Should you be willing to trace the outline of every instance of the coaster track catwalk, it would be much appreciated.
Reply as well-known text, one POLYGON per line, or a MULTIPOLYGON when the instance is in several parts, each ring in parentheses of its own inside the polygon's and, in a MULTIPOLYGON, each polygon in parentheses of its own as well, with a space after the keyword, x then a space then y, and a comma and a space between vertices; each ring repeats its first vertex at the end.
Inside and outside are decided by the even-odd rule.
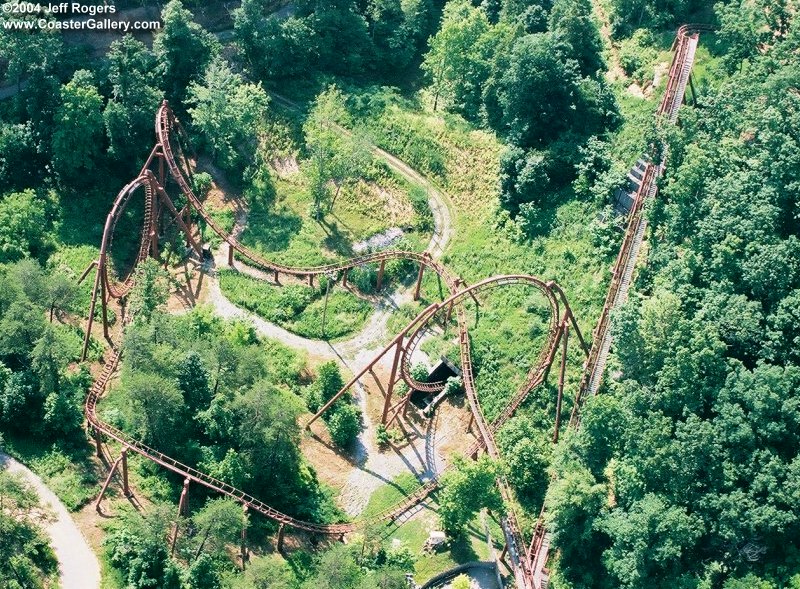
MULTIPOLYGON (((657 178, 663 174, 665 163, 648 163, 645 167, 640 185, 636 193, 621 247, 612 270, 612 278, 598 323, 593 333, 591 348, 571 414, 570 428, 580 427, 580 409, 587 396, 598 394, 611 344, 610 324, 612 311, 626 301, 633 274, 647 224, 644 212, 645 202, 657 195, 657 178)), ((686 24, 678 29, 673 46, 673 55, 664 95, 655 115, 675 124, 688 85, 700 32, 712 30, 712 26, 699 24, 686 24)), ((547 563, 549 557, 550 535, 545 526, 543 510, 534 532, 534 539, 529 550, 529 559, 532 564, 535 589, 546 589, 549 582, 547 563)))
MULTIPOLYGON (((378 284, 380 288, 385 263, 390 260, 411 260, 419 265, 414 297, 418 299, 424 270, 431 270, 442 280, 448 292, 443 301, 432 303, 416 317, 312 418, 307 426, 369 371, 388 353, 395 352, 385 398, 383 422, 389 424, 407 409, 412 389, 436 393, 444 388, 445 382, 425 383, 415 380, 411 374, 411 358, 432 322, 448 322, 455 310, 464 389, 480 436, 466 452, 473 457, 483 450, 496 459, 500 456, 493 436, 513 414, 533 389, 545 382, 560 346, 562 352, 558 394, 559 412, 563 392, 568 333, 574 330, 586 354, 588 350, 563 292, 557 284, 526 275, 508 275, 492 277, 469 286, 426 252, 384 251, 337 263, 313 267, 293 267, 274 263, 248 248, 213 220, 191 188, 191 166, 184 152, 185 132, 165 101, 156 114, 156 144, 137 178, 123 189, 115 200, 106 220, 99 258, 93 264, 96 272, 84 349, 88 346, 97 300, 101 302, 104 335, 110 341, 106 308, 110 298, 123 299, 133 286, 134 270, 121 282, 113 282, 109 266, 108 253, 116 224, 134 193, 143 188, 145 195, 145 211, 141 245, 136 260, 136 265, 150 254, 157 255, 160 214, 166 209, 186 236, 188 245, 200 256, 200 246, 191 236, 191 209, 195 210, 209 228, 227 243, 231 264, 235 251, 253 266, 272 274, 277 284, 282 275, 305 280, 312 285, 314 276, 340 274, 345 285, 349 269, 370 264, 378 264, 378 284), (478 401, 470 349, 465 303, 472 299, 477 305, 479 293, 502 287, 521 287, 535 290, 545 298, 550 312, 549 328, 544 346, 525 379, 501 414, 489 424, 484 417, 478 401), (188 204, 179 212, 165 190, 166 180, 173 180, 188 204), (401 379, 411 390, 393 404, 393 385, 401 379)), ((122 444, 123 455, 113 464, 104 491, 120 462, 127 482, 127 451, 132 451, 185 478, 185 490, 190 482, 195 482, 236 500, 248 508, 286 526, 313 533, 342 536, 369 523, 392 521, 429 495, 439 483, 435 478, 395 506, 367 521, 330 524, 307 522, 278 511, 247 493, 162 453, 101 419, 96 408, 121 360, 121 348, 111 341, 111 352, 103 370, 90 389, 85 406, 86 418, 100 449, 103 436, 122 444)), ((511 510, 501 518, 512 566, 519 588, 534 588, 532 571, 516 515, 511 510)), ((512 494, 504 478, 496 481, 508 506, 512 504, 512 494)), ((556 416, 556 436, 560 416, 556 416)), ((122 323, 132 320, 128 314, 122 323)))

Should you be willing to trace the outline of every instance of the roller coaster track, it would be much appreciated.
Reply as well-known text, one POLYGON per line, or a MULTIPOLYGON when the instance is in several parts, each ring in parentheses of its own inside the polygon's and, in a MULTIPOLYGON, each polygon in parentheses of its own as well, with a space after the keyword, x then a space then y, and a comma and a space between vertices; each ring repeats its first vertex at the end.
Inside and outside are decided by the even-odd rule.
MULTIPOLYGON (((585 398, 598 392, 603 376, 612 341, 610 327, 612 311, 626 302, 647 223, 643 211, 645 203, 657 195, 657 179, 663 174, 664 164, 647 163, 629 215, 626 231, 616 260, 612 270, 612 280, 596 327, 593 334, 591 351, 582 378, 571 418, 571 425, 576 426, 579 419, 579 409, 585 398)), ((689 24, 679 27, 673 46, 673 55, 665 91, 656 114, 671 123, 675 123, 690 77, 700 31, 713 30, 709 25, 689 24)))
MULTIPOLYGON (((296 267, 278 264, 247 248, 213 219, 191 188, 191 167, 180 143, 187 140, 182 128, 165 101, 156 115, 157 143, 138 177, 121 191, 108 214, 99 258, 86 337, 88 342, 95 303, 99 295, 105 311, 106 299, 124 297, 133 285, 134 270, 119 284, 111 282, 107 252, 112 240, 116 223, 134 192, 142 187, 145 192, 145 221, 137 264, 146 258, 157 237, 158 201, 169 209, 199 254, 199 246, 191 240, 191 232, 184 220, 184 212, 175 209, 164 188, 166 178, 164 164, 168 168, 169 176, 209 228, 253 266, 274 274, 276 281, 280 275, 313 281, 313 276, 347 273, 352 268, 394 260, 408 260, 420 264, 417 289, 426 268, 435 272, 446 285, 449 293, 441 302, 431 304, 409 323, 398 337, 410 336, 406 345, 401 348, 400 377, 412 388, 428 391, 440 391, 446 383, 425 383, 415 380, 410 373, 410 359, 431 322, 442 318, 447 322, 452 311, 456 312, 463 384, 480 436, 467 451, 467 455, 476 456, 482 449, 496 459, 500 455, 493 436, 514 413, 530 392, 545 381, 561 341, 571 324, 580 338, 580 332, 562 290, 557 284, 526 275, 507 275, 490 278, 468 286, 428 253, 401 251, 386 251, 367 255, 342 262, 312 267, 296 267), (546 298, 551 315, 545 344, 525 379, 501 414, 490 423, 486 421, 478 400, 464 303, 490 289, 511 286, 520 286, 535 289, 546 298), (157 159, 159 163, 159 178, 149 169, 157 159)), ((369 520, 334 524, 319 524, 300 520, 277 510, 243 491, 160 452, 102 420, 97 411, 97 406, 121 360, 121 349, 112 342, 111 351, 103 370, 90 389, 85 406, 87 420, 99 443, 100 436, 106 436, 147 459, 181 476, 188 482, 195 482, 238 501, 251 510, 289 527, 317 534, 344 535, 369 523, 393 521, 427 496, 439 485, 436 477, 394 506, 369 520)), ((533 589, 532 569, 525 552, 521 530, 516 516, 511 509, 501 519, 517 583, 520 588, 533 589)), ((507 506, 513 504, 512 493, 504 479, 499 477, 497 482, 507 506)))
MULTIPOLYGON (((612 280, 596 327, 593 333, 592 345, 573 408, 570 423, 570 428, 578 428, 580 424, 580 408, 586 397, 597 393, 602 379, 611 344, 610 320, 612 312, 626 301, 647 224, 643 211, 646 201, 655 197, 657 192, 657 178, 663 173, 664 164, 647 163, 639 187, 636 193, 623 240, 612 271, 612 280)), ((679 109, 683 101, 686 88, 689 81, 700 31, 713 30, 709 25, 688 24, 679 28, 673 47, 673 55, 665 92, 656 114, 672 123, 676 122, 679 109)), ((547 566, 550 548, 550 534, 545 524, 544 507, 535 528, 533 539, 528 554, 535 589, 547 589, 549 578, 547 566)))
MULTIPOLYGON (((494 435, 513 414, 533 389, 544 383, 569 321, 578 330, 564 295, 556 284, 525 275, 498 276, 467 286, 428 253, 385 251, 337 263, 305 268, 278 264, 247 248, 215 222, 190 187, 191 168, 180 144, 186 135, 165 102, 156 115, 157 144, 138 178, 124 188, 115 200, 107 219, 97 270, 90 320, 94 314, 94 304, 99 292, 105 305, 106 297, 124 297, 133 285, 133 271, 119 283, 110 281, 107 256, 116 223, 134 192, 140 188, 145 190, 145 217, 137 263, 146 258, 155 234, 157 195, 169 207, 186 233, 191 234, 165 193, 163 170, 158 182, 149 167, 155 158, 167 165, 171 178, 210 229, 227 242, 230 248, 256 267, 275 274, 307 279, 311 284, 314 276, 346 273, 352 268, 394 260, 410 260, 420 265, 420 278, 425 267, 434 271, 446 284, 449 294, 441 303, 434 303, 424 310, 407 326, 402 335, 410 335, 401 350, 400 376, 410 387, 428 391, 442 390, 444 383, 420 383, 410 375, 410 357, 421 341, 429 323, 441 315, 456 310, 464 389, 480 435, 467 451, 467 455, 475 455, 483 449, 492 457, 500 458, 494 435), (486 421, 478 401, 464 303, 486 289, 514 285, 533 287, 544 295, 550 307, 551 317, 547 340, 525 381, 501 414, 491 424, 486 421), (559 300, 564 303, 564 315, 560 310, 559 300)), ((439 484, 434 478, 398 504, 367 521, 327 524, 302 521, 279 511, 243 491, 180 462, 143 443, 102 420, 97 413, 97 405, 120 362, 121 350, 113 345, 110 357, 87 395, 86 416, 91 428, 182 477, 216 491, 281 524, 309 532, 330 535, 343 535, 369 523, 393 520, 427 497, 439 484)), ((577 409, 585 396, 597 392, 610 346, 610 312, 625 300, 646 226, 642 211, 645 200, 655 196, 659 167, 649 164, 644 173, 613 273, 611 285, 598 324, 570 424, 577 428, 577 409)), ((509 508, 501 521, 517 585, 521 589, 545 589, 548 584, 547 563, 549 551, 549 535, 540 516, 530 547, 526 550, 516 514, 509 508)), ((679 30, 665 95, 657 113, 674 122, 689 79, 699 31, 707 27, 688 24, 679 30)), ((511 491, 504 479, 499 477, 497 484, 508 507, 514 503, 511 491)))

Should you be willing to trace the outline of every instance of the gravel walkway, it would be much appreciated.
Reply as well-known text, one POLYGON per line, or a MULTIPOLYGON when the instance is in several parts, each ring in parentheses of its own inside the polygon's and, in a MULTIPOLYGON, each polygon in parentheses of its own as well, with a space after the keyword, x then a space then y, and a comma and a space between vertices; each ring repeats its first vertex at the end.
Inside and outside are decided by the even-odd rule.
MULTIPOLYGON (((352 516, 358 515, 366 506, 372 493, 378 488, 402 472, 411 472, 422 479, 428 479, 443 467, 444 460, 435 449, 438 445, 436 428, 429 428, 424 437, 415 444, 408 444, 401 450, 388 450, 381 452, 376 443, 376 424, 370 421, 366 409, 366 392, 358 382, 353 391, 365 417, 364 428, 356 444, 355 461, 358 466, 353 468, 341 493, 340 500, 346 512, 352 516)), ((347 340, 334 343, 301 337, 236 306, 221 291, 219 283, 212 271, 209 282, 208 299, 220 316, 227 318, 239 318, 251 322, 259 333, 320 359, 335 359, 354 373, 365 367, 380 350, 387 331, 387 323, 393 310, 412 300, 410 289, 395 292, 378 303, 368 322, 360 332, 347 340)), ((411 183, 420 185, 427 189, 434 222, 433 234, 427 248, 435 259, 442 255, 452 235, 452 220, 448 198, 425 178, 394 156, 374 146, 371 151, 411 183)), ((238 261, 235 265, 239 271, 271 282, 272 276, 238 261)), ((232 234, 238 239, 247 223, 246 209, 240 208, 232 234)), ((227 265, 228 244, 224 243, 214 253, 214 263, 218 268, 227 265)), ((416 360, 427 363, 427 358, 418 347, 416 360)), ((390 369, 391 355, 387 354, 382 360, 390 369)), ((297 105, 281 99, 286 104, 297 105)))
POLYGON ((30 485, 35 489, 41 500, 55 516, 52 521, 42 526, 50 538, 50 542, 58 560, 61 589, 96 589, 100 587, 100 566, 97 558, 65 507, 56 496, 39 477, 22 464, 0 451, 0 468, 6 469, 10 472, 21 474, 30 485))

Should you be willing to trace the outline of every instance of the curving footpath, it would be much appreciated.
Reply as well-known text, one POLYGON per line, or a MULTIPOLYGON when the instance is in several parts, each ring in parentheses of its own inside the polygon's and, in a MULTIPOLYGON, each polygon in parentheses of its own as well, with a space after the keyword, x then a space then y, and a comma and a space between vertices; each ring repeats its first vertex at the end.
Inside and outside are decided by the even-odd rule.
MULTIPOLYGON (((532 390, 544 382, 562 339, 566 350, 566 337, 570 323, 580 337, 580 332, 562 290, 556 284, 525 275, 496 276, 468 286, 434 258, 431 252, 383 251, 339 263, 306 268, 276 264, 241 244, 238 239, 216 223, 191 189, 192 169, 183 149, 189 142, 166 101, 156 115, 157 143, 137 179, 122 190, 107 218, 98 261, 86 338, 88 342, 96 302, 99 296, 105 318, 107 299, 121 292, 128 292, 132 283, 130 276, 119 284, 111 283, 107 266, 107 253, 118 217, 133 193, 140 188, 145 190, 146 212, 140 252, 157 252, 158 207, 166 207, 186 235, 188 243, 200 254, 200 248, 192 239, 182 212, 176 210, 165 190, 167 172, 182 194, 210 228, 228 244, 231 259, 236 251, 252 266, 273 275, 276 283, 282 275, 305 279, 312 285, 315 275, 339 275, 344 283, 350 269, 371 264, 379 265, 378 276, 382 277, 385 262, 391 260, 411 261, 419 265, 415 299, 417 295, 425 269, 435 272, 445 284, 448 292, 443 301, 431 304, 409 323, 377 357, 375 361, 396 346, 393 371, 412 389, 435 392, 444 389, 445 382, 427 383, 416 381, 411 374, 411 358, 431 322, 447 320, 455 310, 460 344, 463 384, 480 436, 466 454, 473 457, 483 449, 494 458, 500 458, 493 434, 510 418, 532 390), (477 396, 464 303, 485 290, 510 286, 520 286, 538 290, 548 302, 551 314, 547 341, 523 383, 501 415, 490 424, 484 418, 477 396), (149 167, 157 161, 159 178, 149 167)), ((111 356, 90 389, 85 406, 87 419, 99 445, 102 435, 183 477, 186 485, 196 482, 238 501, 250 509, 286 526, 318 534, 343 535, 370 523, 394 520, 429 494, 437 485, 436 478, 387 511, 367 521, 324 524, 303 521, 278 511, 245 492, 182 463, 145 444, 102 420, 97 413, 97 405, 120 361, 122 351, 112 344, 111 356)), ((510 510, 501 519, 515 577, 520 588, 533 588, 533 575, 516 515, 510 510)), ((508 506, 514 502, 506 480, 500 478, 496 481, 508 506)), ((341 390, 313 419, 358 381, 364 370, 341 390)))
POLYGON ((0 468, 6 469, 10 472, 20 474, 35 490, 41 500, 55 516, 53 520, 47 522, 42 526, 49 537, 59 565, 59 581, 61 589, 99 589, 101 580, 100 567, 97 557, 65 507, 58 498, 37 475, 16 460, 0 451, 0 468))

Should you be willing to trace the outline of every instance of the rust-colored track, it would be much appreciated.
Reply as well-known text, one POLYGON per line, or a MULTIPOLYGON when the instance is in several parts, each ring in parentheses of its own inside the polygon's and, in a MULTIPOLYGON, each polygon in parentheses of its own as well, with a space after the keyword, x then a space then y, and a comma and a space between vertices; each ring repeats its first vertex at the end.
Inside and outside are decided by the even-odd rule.
MULTIPOLYGON (((580 408, 585 398, 598 392, 611 342, 610 327, 612 309, 625 302, 646 226, 643 210, 646 200, 655 197, 657 190, 656 180, 663 172, 664 164, 655 165, 649 162, 645 168, 640 186, 636 194, 621 247, 612 271, 612 278, 598 323, 593 333, 592 345, 572 411, 569 427, 576 428, 580 426, 580 408)), ((666 89, 656 115, 674 123, 683 100, 693 63, 699 32, 713 30, 712 26, 699 24, 686 24, 678 29, 673 46, 673 57, 668 76, 666 89)), ((537 589, 546 589, 549 583, 549 572, 547 568, 550 545, 550 535, 545 525, 543 508, 528 553, 532 574, 532 588, 537 589)))
MULTIPOLYGON (((246 247, 213 220, 194 193, 187 176, 192 171, 179 145, 173 147, 175 136, 184 133, 168 105, 164 102, 156 117, 157 144, 139 176, 119 194, 108 217, 103 238, 103 251, 112 238, 116 220, 133 192, 141 186, 145 187, 148 200, 155 193, 168 200, 162 185, 148 167, 157 159, 167 166, 170 176, 206 224, 252 265, 275 274, 310 279, 321 274, 346 272, 354 267, 394 260, 410 260, 435 272, 446 284, 449 294, 444 301, 430 305, 406 328, 413 331, 412 344, 404 348, 401 376, 412 387, 441 390, 445 383, 419 383, 411 377, 409 369, 411 354, 419 342, 426 325, 441 311, 454 308, 457 314, 464 386, 481 436, 466 453, 473 456, 484 447, 491 456, 500 457, 493 435, 514 413, 532 390, 543 382, 551 365, 565 325, 570 321, 577 328, 562 291, 555 284, 527 275, 498 276, 462 288, 463 283, 445 267, 426 253, 399 251, 380 252, 339 263, 306 268, 276 264, 246 247), (539 290, 548 302, 551 312, 550 329, 544 346, 525 380, 501 415, 489 425, 484 418, 477 399, 463 302, 493 287, 522 286, 539 290)), ((97 405, 120 361, 121 350, 114 346, 106 366, 89 391, 85 405, 87 420, 92 428, 180 476, 235 499, 254 511, 276 521, 294 528, 320 534, 339 535, 350 532, 368 523, 392 520, 429 495, 438 486, 435 478, 392 508, 366 521, 324 525, 300 520, 279 511, 243 491, 180 462, 145 444, 102 420, 97 413, 97 405)), ((507 540, 514 548, 511 561, 525 578, 530 578, 530 566, 513 555, 521 554, 522 538, 514 513, 510 513, 503 518, 507 540)), ((104 285, 110 296, 122 296, 131 289, 132 277, 124 281, 125 288, 110 288, 106 258, 101 254, 96 282, 104 285)), ((140 251, 140 261, 146 257, 152 231, 152 220, 148 211, 145 221, 146 231, 140 251)), ((498 480, 504 498, 511 500, 511 493, 504 480, 498 480)), ((145 210, 152 210, 152 201, 145 210)))
MULTIPOLYGON (((611 311, 625 301, 632 277, 635 264, 646 226, 643 210, 645 202, 655 196, 657 191, 656 180, 663 172, 663 164, 647 163, 639 188, 636 194, 621 247, 612 270, 612 280, 597 324, 593 334, 590 356, 584 371, 571 419, 571 425, 576 425, 579 418, 579 409, 585 397, 598 393, 611 343, 610 327, 611 311)), ((712 26, 699 24, 686 24, 678 29, 673 46, 674 53, 670 68, 665 91, 655 115, 675 123, 689 79, 700 32, 712 30, 712 26)))

